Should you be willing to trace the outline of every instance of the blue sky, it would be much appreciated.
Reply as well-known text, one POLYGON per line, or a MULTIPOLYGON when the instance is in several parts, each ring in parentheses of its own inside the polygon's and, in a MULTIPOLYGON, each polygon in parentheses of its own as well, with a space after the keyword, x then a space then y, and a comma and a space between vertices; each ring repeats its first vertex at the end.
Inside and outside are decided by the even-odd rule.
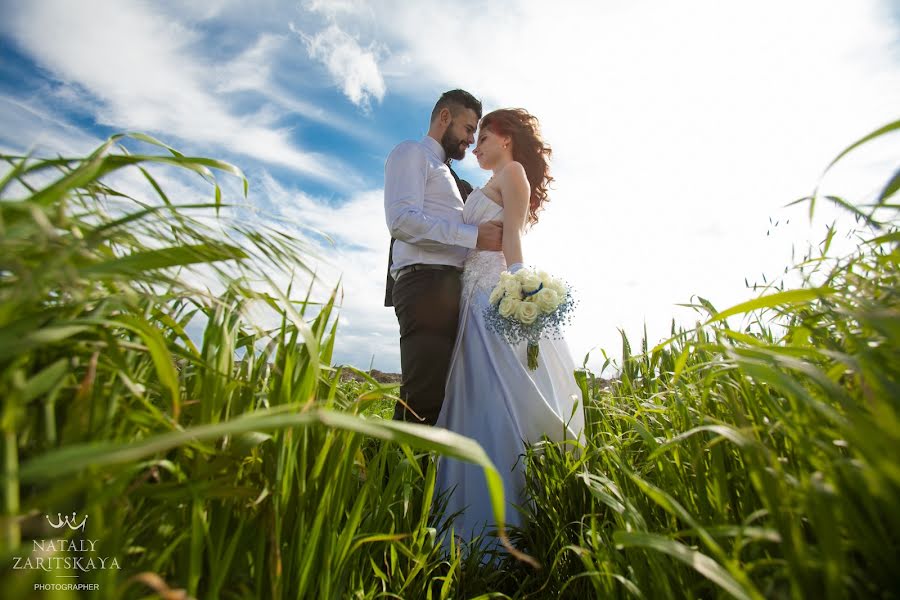
MULTIPOLYGON (((900 116, 900 29, 897 12, 887 0, 727 3, 708 1, 456 3, 347 0, 243 3, 227 0, 204 2, 73 2, 38 0, 0 3, 0 147, 5 152, 84 153, 115 131, 140 130, 160 138, 185 152, 228 160, 240 166, 251 179, 250 201, 289 225, 317 227, 335 238, 335 247, 322 247, 322 292, 340 278, 345 292, 336 362, 398 371, 397 328, 392 312, 380 305, 388 238, 382 211, 383 161, 395 143, 424 135, 433 101, 444 90, 463 86, 483 99, 486 109, 521 105, 537 115, 554 150, 556 185, 541 223, 525 239, 526 260, 563 276, 575 286, 581 302, 568 340, 578 361, 593 348, 591 366, 602 364, 597 346, 618 354, 620 327, 637 343, 645 323, 652 343, 666 336, 672 320, 692 325, 695 313, 677 306, 699 293, 721 308, 751 296, 743 282, 780 275, 795 249, 821 238, 836 212, 823 208, 813 223, 784 205, 812 190, 823 168, 847 143, 900 116)), ((900 154, 895 138, 855 156, 825 180, 826 190, 863 201, 895 170, 900 154)), ((459 169, 475 186, 488 179, 469 157, 459 169)), ((187 195, 196 191, 189 182, 171 182, 187 195)))

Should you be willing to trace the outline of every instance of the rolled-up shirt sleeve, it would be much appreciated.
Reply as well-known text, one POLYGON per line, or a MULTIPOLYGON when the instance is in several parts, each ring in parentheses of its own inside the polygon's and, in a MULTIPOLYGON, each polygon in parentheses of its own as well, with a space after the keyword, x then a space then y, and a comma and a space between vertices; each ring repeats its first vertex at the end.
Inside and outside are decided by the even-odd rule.
POLYGON ((435 249, 449 245, 476 248, 478 231, 477 226, 451 222, 432 215, 426 214, 424 210, 426 181, 428 176, 428 162, 423 148, 418 144, 410 142, 399 145, 389 156, 385 165, 385 182, 384 195, 386 222, 392 236, 401 241, 425 248, 435 249))

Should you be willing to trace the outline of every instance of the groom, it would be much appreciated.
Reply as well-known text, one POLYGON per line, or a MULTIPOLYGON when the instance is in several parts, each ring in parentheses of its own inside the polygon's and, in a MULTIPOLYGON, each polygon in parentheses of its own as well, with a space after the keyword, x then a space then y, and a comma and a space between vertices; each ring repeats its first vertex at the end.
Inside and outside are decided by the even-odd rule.
POLYGON ((419 141, 404 141, 393 149, 385 164, 384 204, 387 225, 392 237, 388 271, 385 306, 393 306, 399 323, 402 379, 399 395, 403 402, 395 406, 394 419, 434 424, 440 412, 449 363, 457 331, 461 287, 460 274, 468 249, 501 250, 502 225, 499 221, 469 226, 462 221, 463 202, 472 188, 449 167, 450 160, 461 160, 472 143, 482 111, 481 103, 466 91, 458 89, 445 92, 434 106, 427 135, 419 141))

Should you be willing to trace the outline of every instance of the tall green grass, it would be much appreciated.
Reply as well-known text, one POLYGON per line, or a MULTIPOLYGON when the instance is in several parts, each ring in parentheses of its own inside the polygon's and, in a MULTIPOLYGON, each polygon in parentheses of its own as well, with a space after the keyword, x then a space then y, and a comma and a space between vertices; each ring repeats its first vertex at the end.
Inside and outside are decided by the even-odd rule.
POLYGON ((403 597, 450 596, 452 560, 441 555, 430 499, 434 462, 414 454, 414 449, 456 456, 482 464, 502 514, 502 491, 496 470, 477 443, 452 433, 361 415, 368 402, 392 396, 395 389, 376 387, 355 396, 339 386, 339 373, 330 366, 336 333, 335 294, 321 304, 279 288, 265 273, 306 269, 308 250, 301 241, 232 216, 235 207, 224 204, 214 170, 244 178, 235 167, 218 161, 186 156, 151 138, 135 134, 130 141, 162 148, 167 154, 128 154, 116 135, 86 158, 3 157, 10 167, 0 182, 0 392, 3 401, 2 544, 4 594, 8 597, 48 597, 33 590, 33 583, 89 582, 99 584, 101 598, 142 597, 152 588, 161 594, 171 587, 197 598, 374 597, 383 593, 403 597), (34 540, 59 537, 44 515, 88 515, 85 537, 97 543, 90 552, 54 550, 54 556, 115 558, 121 568, 81 572, 77 580, 58 578, 73 571, 13 568, 17 557, 38 556, 34 540), (159 180, 159 167, 186 170, 210 183, 211 201, 169 198, 159 180), (115 190, 106 182, 123 172, 140 173, 153 200, 115 190), (278 324, 266 331, 247 319, 250 302, 265 303, 278 317, 278 324), (202 336, 187 334, 191 324, 201 323, 202 336), (208 290, 190 281, 219 286, 208 290))
MULTIPOLYGON (((3 400, 2 553, 5 566, 16 556, 35 555, 33 540, 56 537, 43 515, 89 514, 84 537, 98 541, 94 551, 54 553, 117 558, 123 569, 81 573, 80 580, 102 584, 95 597, 296 598, 897 598, 900 547, 900 324, 897 172, 868 207, 827 195, 859 218, 861 244, 850 256, 833 256, 829 239, 795 266, 805 283, 796 289, 771 286, 741 305, 720 311, 703 299, 696 304, 702 321, 653 348, 645 337, 636 353, 624 333, 616 382, 602 389, 588 373, 576 372, 588 417, 587 443, 579 452, 550 442, 527 450, 526 525, 510 536, 541 568, 507 555, 484 567, 480 549, 441 548, 450 528, 434 495, 435 455, 448 454, 479 462, 496 485, 498 473, 478 446, 450 432, 386 420, 396 389, 373 382, 343 384, 331 361, 337 329, 335 296, 318 303, 270 281, 266 291, 257 289, 266 271, 304 268, 310 251, 302 242, 233 217, 213 176, 215 169, 243 178, 232 165, 183 155, 144 136, 133 141, 161 146, 165 155, 132 155, 116 150, 117 136, 86 159, 3 158, 11 165, 0 183, 0 391, 3 400), (211 202, 169 198, 155 175, 160 167, 188 170, 210 182, 211 202), (124 169, 138 172, 156 198, 150 203, 124 195, 105 183, 124 169), (246 317, 253 302, 269 305, 279 322, 263 330, 246 317), (220 284, 212 291, 187 284, 201 276, 220 284), (202 337, 187 332, 202 322, 202 337)), ((34 592, 34 582, 57 582, 54 572, 5 568, 2 585, 5 597, 72 597, 69 592, 34 592)), ((897 121, 848 148, 900 129, 897 121)))

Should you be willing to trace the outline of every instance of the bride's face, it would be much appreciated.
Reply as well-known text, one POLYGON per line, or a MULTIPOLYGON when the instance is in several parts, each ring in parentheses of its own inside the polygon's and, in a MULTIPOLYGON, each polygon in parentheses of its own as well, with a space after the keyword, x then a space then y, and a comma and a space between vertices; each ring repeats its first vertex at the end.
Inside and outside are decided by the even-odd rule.
POLYGON ((502 163, 503 159, 511 155, 510 137, 496 134, 489 129, 482 129, 478 132, 477 144, 472 154, 477 158, 479 165, 482 169, 489 170, 493 169, 498 163, 502 163))

